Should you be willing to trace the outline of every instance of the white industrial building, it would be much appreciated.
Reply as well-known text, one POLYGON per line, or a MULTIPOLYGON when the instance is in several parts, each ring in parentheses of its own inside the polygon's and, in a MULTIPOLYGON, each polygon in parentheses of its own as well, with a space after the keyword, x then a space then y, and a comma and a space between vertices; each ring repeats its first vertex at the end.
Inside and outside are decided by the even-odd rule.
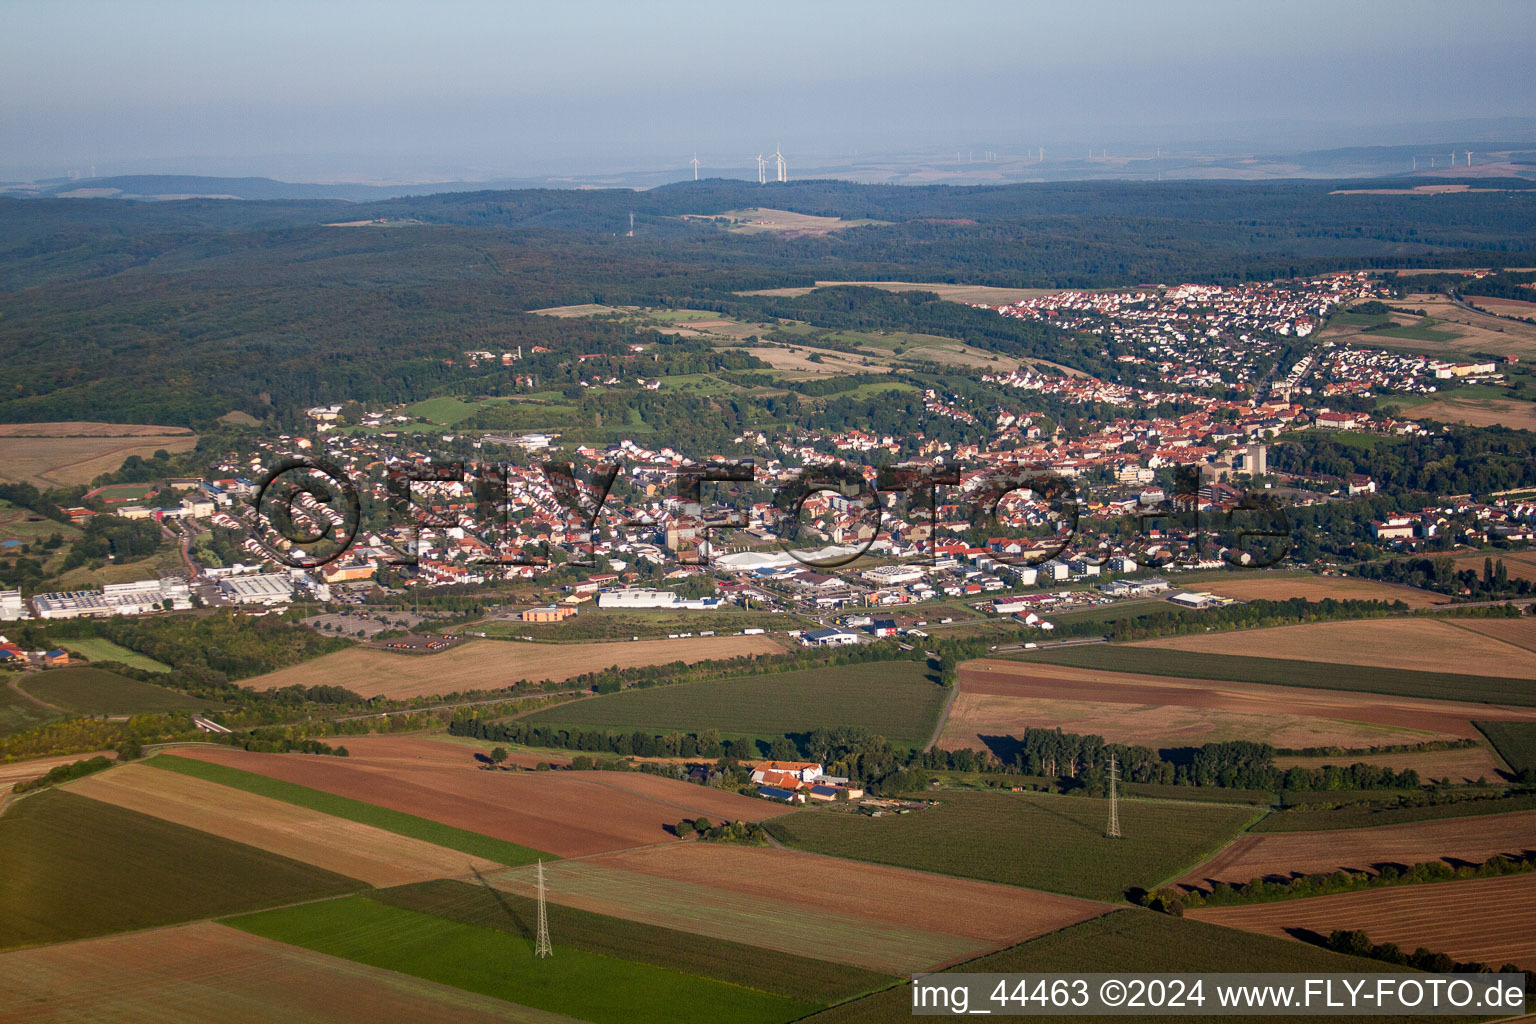
POLYGON ((5 590, 0 592, 0 621, 18 620, 22 618, 25 613, 25 608, 19 590, 5 590))
POLYGON ((600 608, 692 610, 708 610, 718 608, 719 598, 709 598, 685 600, 673 591, 626 588, 602 591, 598 596, 597 603, 600 608))
POLYGON ((244 605, 265 605, 269 606, 288 603, 292 600, 293 581, 287 574, 270 573, 227 577, 219 581, 218 585, 221 595, 232 603, 244 605))

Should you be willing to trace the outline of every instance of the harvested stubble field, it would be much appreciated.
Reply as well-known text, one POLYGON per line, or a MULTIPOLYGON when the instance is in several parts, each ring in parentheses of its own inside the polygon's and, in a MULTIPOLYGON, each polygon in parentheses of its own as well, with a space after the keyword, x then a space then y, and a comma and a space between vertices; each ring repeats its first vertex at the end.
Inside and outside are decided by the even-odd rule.
MULTIPOLYGON (((557 903, 547 904, 550 931, 565 945, 596 954, 637 961, 780 995, 828 1004, 885 987, 894 980, 891 976, 798 954, 714 938, 702 943, 698 934, 585 911, 557 903)), ((532 944, 536 936, 537 900, 475 883, 441 880, 371 893, 369 898, 394 906, 476 926, 508 932, 532 944)))
POLYGON ((1536 968, 1536 888, 1536 874, 1424 884, 1235 907, 1204 908, 1188 912, 1193 919, 1278 937, 1293 937, 1295 930, 1325 936, 1335 929, 1364 930, 1375 943, 1394 942, 1406 951, 1421 947, 1447 954, 1457 961, 1477 960, 1496 968, 1510 962, 1529 971, 1536 968))
POLYGON ((0 948, 75 939, 231 913, 357 890, 362 883, 315 867, 68 792, 49 790, 19 799, 0 820, 0 894, 0 948))
POLYGON ((1321 622, 1270 628, 1170 637, 1132 643, 1127 646, 1208 653, 1392 667, 1410 670, 1455 672, 1536 680, 1536 653, 1437 619, 1416 617, 1321 622))
POLYGON ((821 727, 864 726, 900 745, 922 745, 931 737, 947 692, 929 677, 925 666, 915 662, 899 661, 838 666, 628 690, 542 710, 527 716, 530 723, 592 729, 701 732, 712 728, 727 736, 774 737, 821 727))
POLYGON ((592 954, 557 942, 551 959, 534 959, 527 940, 510 932, 460 923, 358 896, 292 907, 231 919, 232 926, 282 942, 597 1024, 713 1024, 725 1020, 747 1024, 776 1024, 800 1018, 818 1005, 621 958, 592 954))
POLYGON ((1334 746, 1352 748, 1444 738, 1480 738, 1472 720, 1493 718, 1536 722, 1536 709, 1423 700, 1259 684, 1231 683, 1050 665, 1029 661, 978 659, 959 666, 960 690, 941 738, 942 747, 982 747, 981 736, 1015 736, 1024 726, 1051 727, 1102 734, 1110 741, 1160 746, 1235 738, 1269 742, 1282 747, 1334 746))
POLYGON ((15 951, 0 955, 0 1020, 44 1024, 98 1020, 154 1020, 201 1024, 269 1024, 273 1021, 340 1022, 364 1020, 407 1020, 424 1024, 570 1024, 564 1018, 393 972, 316 953, 214 923, 199 923, 15 951))
POLYGON ((115 753, 111 751, 90 752, 31 759, 0 764, 0 793, 9 792, 15 783, 41 777, 54 767, 71 764, 97 756, 115 757, 115 753))
MULTIPOLYGON (((1525 710, 1536 706, 1536 690, 1528 679, 1439 672, 1411 671, 1397 668, 1281 658, 1202 653, 1123 644, 1088 644, 1035 651, 1008 657, 1008 661, 1023 664, 1047 664, 1117 673, 1142 673, 1149 676, 1311 688, 1357 694, 1383 694, 1398 698, 1422 698, 1441 706, 1450 701, 1478 701, 1494 706, 1513 705, 1525 710)), ((1504 717, 1509 709, 1501 708, 1497 717, 1504 717)))
POLYGON ((32 483, 42 489, 88 483, 101 474, 117 470, 131 454, 148 458, 161 449, 174 453, 188 451, 195 446, 198 436, 185 428, 79 422, 7 424, 0 427, 0 479, 32 483))
POLYGON ((674 840, 666 828, 684 817, 706 816, 712 819, 757 820, 787 811, 787 807, 679 781, 627 772, 494 772, 477 770, 467 749, 462 768, 431 764, 405 765, 393 759, 345 758, 253 753, 235 749, 198 748, 181 751, 184 757, 231 767, 375 805, 562 856, 579 856, 674 840))
POLYGON ((767 828, 779 841, 811 852, 1040 889, 1095 899, 1119 899, 1130 885, 1152 886, 1211 855, 1256 816, 1254 808, 1154 800, 1125 800, 1119 805, 1123 840, 1103 837, 1109 804, 1101 799, 1011 793, 949 792, 937 794, 938 803, 920 811, 876 817, 819 808, 772 820, 767 828))
MULTIPOLYGON (((646 924, 683 930, 703 937, 750 944, 767 950, 807 955, 886 974, 905 974, 961 960, 995 947, 998 943, 922 927, 920 920, 942 917, 943 881, 913 874, 898 906, 917 903, 919 921, 907 923, 878 919, 866 913, 850 914, 794 898, 743 892, 694 880, 659 877, 612 867, 600 860, 563 861, 544 867, 550 901, 563 905, 646 924)), ((494 887, 525 897, 535 894, 533 871, 528 869, 517 869, 489 878, 494 887)), ((839 880, 857 885, 859 864, 840 869, 836 861, 829 861, 828 890, 839 880)))
POLYGON ((1338 870, 1371 871, 1384 864, 1408 865, 1440 859, 1480 862, 1498 854, 1521 854, 1536 849, 1536 810, 1513 813, 1417 822, 1382 827, 1314 832, 1285 832, 1244 835, 1180 880, 1182 884, 1202 886, 1218 880, 1240 885, 1254 878, 1330 872, 1338 870))
POLYGON ((538 644, 474 639, 440 654, 414 655, 354 647, 243 682, 256 690, 294 685, 343 685, 366 697, 382 696, 394 699, 507 688, 519 682, 568 679, 582 674, 614 667, 624 668, 781 653, 779 644, 767 636, 756 635, 602 643, 538 644))
POLYGON ((65 787, 68 791, 306 863, 377 886, 390 886, 481 871, 500 870, 504 865, 388 831, 178 773, 163 771, 143 764, 130 764, 76 781, 65 787))
POLYGON ((1497 783, 1505 767, 1490 747, 1480 746, 1438 751, 1352 754, 1341 756, 1276 756, 1275 765, 1282 769, 1294 767, 1319 768, 1329 765, 1346 765, 1362 762, 1398 771, 1415 770, 1424 780, 1449 778, 1455 783, 1474 783, 1478 778, 1497 783))
POLYGON ((1530 401, 1456 397, 1452 394, 1432 401, 1414 404, 1405 414, 1414 418, 1482 427, 1497 426, 1526 430, 1536 429, 1536 404, 1530 401))
POLYGON ((1235 574, 1234 578, 1203 581, 1195 585, 1195 589, 1241 600, 1285 600, 1300 598, 1310 601, 1319 601, 1329 598, 1340 600, 1402 601, 1410 607, 1417 608, 1449 603, 1448 596, 1412 587, 1378 582, 1351 577, 1275 575, 1261 573, 1235 574))
POLYGON ((1454 620, 1453 624, 1459 628, 1492 638, 1505 644, 1510 644, 1536 653, 1536 616, 1523 616, 1518 618, 1471 618, 1454 620))
MULTIPOLYGON (((1403 968, 1340 954, 1313 946, 1144 911, 1123 910, 1077 924, 953 968, 957 972, 1068 972, 1302 972, 1318 974, 1402 972, 1403 968)), ((910 1024, 913 1018, 911 989, 903 985, 831 1008, 805 1020, 802 1024, 910 1024)), ((1072 1019, 1089 1024, 1122 1024, 1129 1021, 1157 1021, 1171 1018, 1128 1016, 1085 1016, 1072 1019)), ((1337 1017, 1288 1016, 1292 1024, 1330 1024, 1337 1017)), ((1392 1018, 1417 1024, 1448 1024, 1465 1018, 1392 1018)), ((1272 1018, 1234 1015, 1221 1017, 1224 1022, 1261 1022, 1272 1018)))
POLYGON ((971 938, 992 948, 1029 938, 1102 913, 1105 908, 1097 902, 964 879, 924 875, 905 869, 833 859, 785 849, 694 842, 618 852, 588 862, 654 877, 733 891, 833 913, 971 938))
MULTIPOLYGON (((1481 574, 1485 566, 1485 560, 1491 559, 1495 562, 1503 561, 1508 577, 1536 581, 1536 552, 1526 551, 1505 552, 1501 551, 1487 551, 1458 555, 1454 557, 1454 564, 1457 571, 1473 570, 1481 574)), ((1490 622, 1499 621, 1521 621, 1519 620, 1486 620, 1490 622)))

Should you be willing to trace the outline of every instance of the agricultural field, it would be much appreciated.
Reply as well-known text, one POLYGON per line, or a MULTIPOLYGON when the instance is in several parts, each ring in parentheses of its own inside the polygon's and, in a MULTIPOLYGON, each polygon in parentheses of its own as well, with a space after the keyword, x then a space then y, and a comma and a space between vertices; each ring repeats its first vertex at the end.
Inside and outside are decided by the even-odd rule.
MULTIPOLYGON (((196 780, 231 791, 221 795, 233 804, 241 804, 241 794, 276 801, 333 819, 356 824, 431 846, 434 850, 454 851, 454 864, 486 862, 510 866, 529 863, 540 857, 540 851, 359 800, 348 798, 216 763, 171 755, 159 755, 145 764, 148 769, 163 769, 167 777, 196 780)), ((416 851, 429 860, 444 854, 416 851)), ((177 793, 171 782, 156 788, 177 793)), ((328 825, 344 832, 344 825, 328 825)), ((183 753, 191 753, 191 748, 181 748, 183 753)), ((384 837, 374 837, 386 846, 384 837)))
POLYGON ((321 868, 377 886, 390 886, 425 880, 502 869, 502 864, 276 799, 239 790, 180 773, 163 771, 143 764, 129 764, 67 784, 65 790, 321 868))
POLYGON ((1525 430, 1536 430, 1536 402, 1521 400, 1461 396, 1454 393, 1428 402, 1416 403, 1404 410, 1404 415, 1416 419, 1423 419, 1481 427, 1500 426, 1525 430))
MULTIPOLYGON (((1327 951, 1318 947, 1144 911, 1120 910, 1071 926, 950 969, 959 972, 1243 972, 1266 971, 1326 974, 1402 972, 1406 969, 1327 951)), ((910 987, 902 985, 831 1008, 806 1019, 805 1024, 909 1024, 912 1018, 910 987)), ((1085 1022, 1112 1022, 1155 1018, 1102 1016, 1076 1018, 1085 1022)), ((1286 1019, 1303 1024, 1325 1024, 1338 1018, 1295 1016, 1286 1019)), ((1414 1017, 1413 1022, 1449 1024, 1466 1018, 1414 1017)), ((1225 1021, 1262 1021, 1262 1017, 1224 1016, 1225 1021)))
MULTIPOLYGON (((1503 561, 1508 575, 1512 578, 1536 581, 1536 552, 1527 550, 1517 551, 1503 551, 1492 550, 1467 553, 1454 556, 1453 561, 1457 571, 1473 570, 1481 574, 1488 559, 1494 562, 1503 561)), ((1523 620, 1486 620, 1487 624, 1498 622, 1517 622, 1523 620)))
POLYGON ((402 410, 404 415, 426 419, 437 425, 452 427, 480 411, 482 405, 452 396, 444 396, 421 401, 402 410))
POLYGON ((830 667, 627 690, 534 712, 526 720, 540 725, 592 729, 700 732, 712 728, 729 737, 773 738, 794 732, 809 732, 819 727, 864 726, 900 745, 921 746, 930 739, 947 693, 931 679, 925 666, 914 662, 898 661, 830 667))
POLYGON ((87 483, 101 474, 117 470, 131 454, 148 458, 160 449, 173 453, 192 450, 198 437, 186 428, 77 422, 6 424, 0 427, 0 480, 31 483, 42 489, 87 483))
POLYGON ((529 644, 507 641, 473 640, 438 654, 414 655, 364 648, 351 648, 243 682, 257 690, 273 687, 327 685, 346 679, 348 687, 366 697, 383 696, 393 699, 503 689, 526 681, 561 680, 607 668, 621 668, 782 653, 779 643, 763 635, 604 643, 556 644, 529 644))
MULTIPOLYGON (((949 749, 985 746, 983 737, 1015 735, 1024 727, 1055 727, 1104 735, 1110 741, 1158 746, 1199 744, 1217 739, 1241 738, 1286 747, 1333 746, 1348 749, 1450 738, 1481 738, 1471 720, 1489 718, 1490 706, 1402 698, 1390 701, 1376 695, 1182 678, 1055 666, 1032 660, 977 659, 960 665, 958 694, 939 743, 949 749)), ((1194 656, 1143 649, 1095 645, 1049 651, 1050 656, 1089 651, 1152 653, 1175 659, 1194 656)), ((1497 717, 1536 722, 1536 709, 1499 707, 1497 717)))
MULTIPOLYGON (((888 975, 781 950, 768 954, 763 947, 712 937, 705 943, 694 933, 586 911, 553 902, 547 908, 551 934, 559 937, 560 944, 595 954, 628 959, 780 995, 827 1004, 885 987, 895 979, 888 975)), ((369 898, 400 908, 417 911, 464 924, 509 932, 528 940, 535 937, 537 901, 508 891, 460 881, 439 880, 372 893, 369 898)))
POLYGON ((131 668, 154 672, 170 672, 170 666, 108 640, 100 638, 82 638, 63 641, 61 646, 72 655, 80 656, 92 662, 116 662, 131 668))
POLYGON ((795 1019, 816 1008, 817 1004, 563 945, 556 936, 554 956, 544 960, 533 958, 530 940, 506 931, 461 923, 358 896, 236 917, 227 923, 257 935, 372 966, 598 1024, 714 1024, 725 1019, 750 1024, 777 1024, 795 1019))
MULTIPOLYGON (((1536 810, 1536 794, 1505 795, 1435 804, 1396 804, 1390 796, 1385 802, 1360 805, 1328 806, 1301 805, 1271 814, 1251 827, 1250 832, 1261 833, 1367 828, 1408 823, 1536 810)), ((1324 801, 1339 798, 1336 793, 1310 794, 1324 801)))
POLYGON ((70 523, 62 523, 39 515, 28 509, 0 499, 0 542, 15 540, 27 544, 46 540, 57 532, 67 543, 81 536, 81 531, 70 523))
POLYGON ((1408 865, 1440 859, 1480 862, 1499 854, 1517 854, 1536 849, 1536 810, 1511 813, 1322 832, 1286 832, 1242 835, 1209 861, 1187 873, 1181 881, 1185 885, 1202 886, 1219 880, 1240 885, 1254 878, 1330 872, 1337 870, 1371 871, 1384 864, 1408 865))
POLYGON ((1264 658, 1368 665, 1432 672, 1457 672, 1478 675, 1536 679, 1536 652, 1458 628, 1453 624, 1432 618, 1414 617, 1319 622, 1288 626, 1170 637, 1132 643, 1127 646, 1228 655, 1238 654, 1264 658))
POLYGON ((1453 784, 1474 783, 1480 778, 1486 781, 1499 782, 1505 767, 1496 753, 1486 745, 1479 746, 1447 750, 1352 754, 1339 756, 1302 756, 1280 755, 1275 758, 1275 765, 1284 770, 1292 767, 1319 768, 1329 765, 1344 765, 1363 762, 1397 771, 1414 770, 1425 780, 1449 778, 1453 784))
POLYGON ((406 1020, 428 1024, 570 1024, 557 1016, 396 973, 319 954, 210 922, 198 923, 14 951, 0 955, 0 1019, 46 1024, 93 1020, 155 1020, 202 1024, 270 1024, 274 1021, 406 1020))
POLYGON ((18 799, 0 819, 0 903, 7 911, 0 919, 0 948, 81 938, 196 919, 347 892, 362 887, 354 879, 69 792, 46 790, 18 799))
MULTIPOLYGON (((604 772, 491 772, 478 770, 468 748, 459 768, 426 762, 418 766, 360 756, 344 758, 307 755, 260 754, 234 749, 202 747, 183 749, 175 760, 195 760, 259 775, 492 838, 558 856, 579 856, 674 840, 667 828, 683 817, 705 816, 713 819, 756 820, 788 809, 768 802, 679 781, 634 773, 604 772)), ((415 837, 462 849, 447 839, 422 835, 415 837)), ((354 818, 389 829, 389 822, 354 818)), ((534 857, 524 855, 518 863, 530 863, 534 857)), ((221 775, 209 775, 215 781, 226 781, 221 775)), ((334 814, 326 805, 314 808, 334 814)))
POLYGON ((768 822, 769 832, 786 845, 818 853, 1035 888, 1093 899, 1119 899, 1130 886, 1153 887, 1214 853, 1257 815, 1252 807, 1128 799, 1119 804, 1123 840, 1103 837, 1108 811, 1107 800, 1034 794, 947 792, 935 795, 939 803, 920 811, 873 818, 861 814, 823 809, 805 810, 768 822))
POLYGON ((739 233, 772 233, 795 237, 826 234, 844 229, 887 223, 868 219, 844 219, 836 217, 819 216, 766 208, 749 208, 708 215, 683 215, 683 219, 716 222, 721 218, 729 219, 728 230, 739 233))
MULTIPOLYGON (((1008 655, 1010 661, 1171 678, 1237 682, 1342 691, 1407 698, 1426 698, 1439 707, 1454 701, 1516 706, 1522 708, 1536 707, 1536 694, 1530 680, 1443 672, 1415 671, 1379 666, 1269 657, 1213 654, 1122 644, 1091 644, 1008 655)), ((1531 712, 1514 712, 1504 706, 1498 716, 1478 715, 1474 717, 1526 718, 1531 712)))
POLYGON ((1461 359, 1482 355, 1494 355, 1502 358, 1514 355, 1526 360, 1536 355, 1536 326, 1470 309, 1439 293, 1418 293, 1406 296, 1400 304, 1406 308, 1425 311, 1426 316, 1396 313, 1375 317, 1357 314, 1335 314, 1317 336, 1320 340, 1335 339, 1370 347, 1401 349, 1452 359, 1461 359), (1381 330, 1368 329, 1387 324, 1395 325, 1381 330))
POLYGON ((1529 926, 1536 917, 1536 874, 1405 886, 1244 906, 1203 908, 1187 912, 1193 919, 1281 938, 1294 937, 1298 932, 1325 936, 1335 929, 1364 930, 1375 943, 1393 942, 1406 950, 1424 947, 1462 961, 1476 960, 1496 968, 1510 962, 1529 971, 1536 968, 1536 931, 1529 926))
MULTIPOLYGON (((820 858, 787 850, 729 847, 693 842, 545 865, 550 901, 584 910, 783 952, 799 953, 887 974, 900 974, 953 962, 1103 912, 1102 904, 964 880, 937 878, 898 869, 820 858), (752 867, 765 873, 743 878, 734 869, 752 867)), ((499 889, 528 897, 535 893, 533 869, 523 868, 493 876, 489 881, 499 889)))
POLYGON ((0 673, 0 735, 1 736, 27 731, 63 717, 65 713, 57 709, 47 707, 27 695, 16 686, 21 674, 8 672, 0 673))
POLYGON ((1326 599, 1343 600, 1402 601, 1414 609, 1450 602, 1448 596, 1417 588, 1350 577, 1308 575, 1251 573, 1225 573, 1210 581, 1201 580, 1193 589, 1242 600, 1285 600, 1300 598, 1314 602, 1326 599))
POLYGON ((132 679, 104 669, 85 666, 72 666, 29 673, 15 681, 28 694, 56 707, 86 714, 126 715, 170 711, 198 711, 225 707, 221 702, 195 698, 171 689, 132 679))
POLYGON ((1510 767, 1517 773, 1529 769, 1536 769, 1536 723, 1494 722, 1477 722, 1477 726, 1487 737, 1510 767))
POLYGON ((1504 644, 1510 644, 1528 651, 1536 651, 1536 616, 1522 616, 1517 618, 1472 618, 1455 620, 1453 624, 1459 628, 1491 638, 1504 644))

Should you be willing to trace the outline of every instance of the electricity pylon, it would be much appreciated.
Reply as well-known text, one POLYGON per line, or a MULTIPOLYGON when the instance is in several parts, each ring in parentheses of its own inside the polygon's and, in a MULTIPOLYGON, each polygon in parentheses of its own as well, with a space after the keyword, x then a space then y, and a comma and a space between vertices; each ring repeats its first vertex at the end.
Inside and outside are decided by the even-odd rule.
POLYGON ((1110 806, 1108 823, 1105 835, 1109 838, 1121 838, 1121 834, 1118 815, 1117 784, 1117 772, 1115 758, 1111 755, 1108 770, 1110 806))
POLYGON ((548 928, 546 902, 546 892, 542 860, 539 860, 537 866, 537 927, 536 946, 534 954, 536 958, 547 958, 553 955, 548 928))

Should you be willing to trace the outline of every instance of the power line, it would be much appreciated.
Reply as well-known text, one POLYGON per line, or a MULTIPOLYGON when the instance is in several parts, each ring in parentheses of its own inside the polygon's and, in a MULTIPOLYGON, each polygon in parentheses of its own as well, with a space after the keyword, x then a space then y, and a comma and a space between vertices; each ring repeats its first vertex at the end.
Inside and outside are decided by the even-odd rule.
POLYGON ((534 954, 536 958, 548 958, 553 956, 548 927, 546 903, 546 889, 541 858, 537 864, 537 927, 536 946, 534 954))
POLYGON ((1111 754, 1108 771, 1110 806, 1108 824, 1105 834, 1108 838, 1121 838, 1118 812, 1117 781, 1118 777, 1115 758, 1111 754))

